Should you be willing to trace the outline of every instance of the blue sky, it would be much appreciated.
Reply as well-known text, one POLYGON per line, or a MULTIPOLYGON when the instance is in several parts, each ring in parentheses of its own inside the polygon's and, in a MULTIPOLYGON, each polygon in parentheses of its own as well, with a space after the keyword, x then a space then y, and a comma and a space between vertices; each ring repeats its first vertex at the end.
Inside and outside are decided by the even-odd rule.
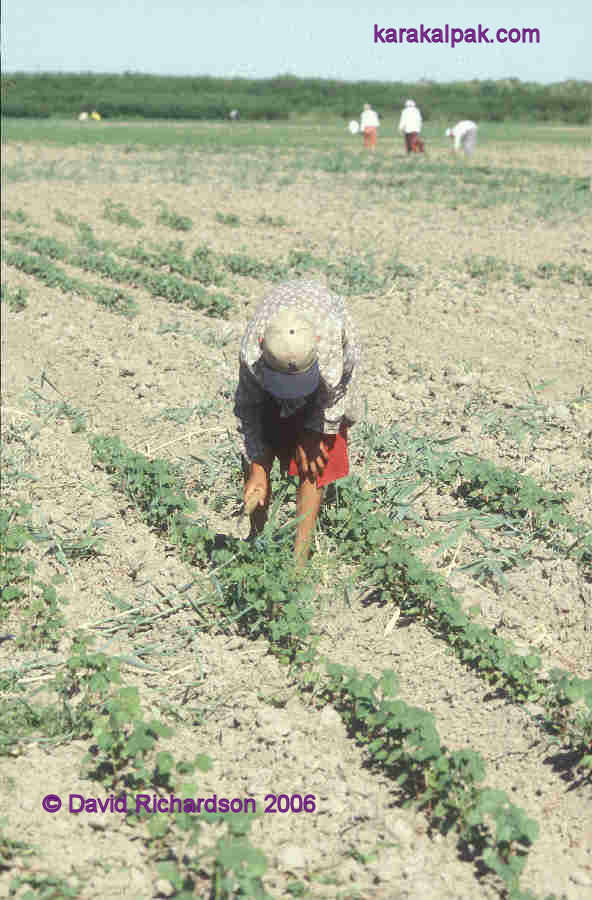
POLYGON ((127 71, 161 74, 266 77, 288 72, 295 75, 352 80, 416 81, 422 78, 440 81, 515 77, 525 81, 552 82, 573 78, 592 80, 592 0, 568 0, 554 9, 529 2, 472 4, 452 2, 422 6, 415 3, 356 2, 350 9, 329 0, 307 1, 285 5, 279 0, 233 2, 229 0, 170 0, 170 5, 152 0, 58 0, 2 0, 2 71, 122 72, 127 71), (422 24, 427 28, 453 26, 464 29, 486 27, 491 38, 499 28, 539 28, 540 43, 443 44, 374 43, 374 28, 418 28, 422 24))

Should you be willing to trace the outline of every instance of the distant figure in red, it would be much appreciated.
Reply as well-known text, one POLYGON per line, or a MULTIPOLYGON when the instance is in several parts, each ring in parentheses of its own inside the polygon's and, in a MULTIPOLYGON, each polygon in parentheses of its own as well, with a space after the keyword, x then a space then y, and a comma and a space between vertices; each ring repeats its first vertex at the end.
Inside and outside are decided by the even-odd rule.
POLYGON ((377 130, 380 124, 377 113, 371 108, 370 104, 366 103, 361 114, 360 126, 364 136, 364 147, 368 149, 375 150, 376 146, 377 130))
POLYGON ((420 133, 422 125, 422 119, 421 114, 414 101, 408 98, 401 113, 399 124, 399 130, 404 136, 406 150, 407 154, 424 152, 424 142, 420 137, 420 133))

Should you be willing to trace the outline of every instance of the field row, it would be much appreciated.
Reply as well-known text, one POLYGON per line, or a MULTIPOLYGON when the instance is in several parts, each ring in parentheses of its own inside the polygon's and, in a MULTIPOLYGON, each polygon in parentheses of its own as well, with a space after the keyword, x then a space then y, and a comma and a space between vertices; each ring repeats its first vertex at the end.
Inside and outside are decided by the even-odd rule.
MULTIPOLYGON (((219 612, 250 636, 264 634, 281 658, 297 667, 303 690, 314 688, 316 697, 334 703, 375 761, 398 780, 407 796, 428 810, 433 826, 458 829, 460 846, 472 846, 484 863, 505 881, 512 897, 521 897, 517 884, 526 851, 538 830, 502 793, 478 787, 484 776, 482 759, 470 751, 449 752, 439 744, 432 717, 395 699, 397 678, 386 672, 380 682, 339 665, 323 663, 315 653, 311 629, 312 610, 288 563, 286 539, 270 533, 251 545, 229 541, 221 548, 205 523, 186 518, 189 505, 176 474, 164 461, 151 461, 126 449, 117 439, 92 438, 96 463, 110 470, 149 525, 177 544, 183 557, 205 569, 219 612)), ((397 597, 404 615, 419 616, 448 640, 463 661, 504 689, 514 700, 544 699, 547 717, 541 724, 575 753, 575 767, 592 770, 592 756, 586 754, 592 739, 592 684, 559 672, 539 682, 537 655, 518 656, 506 642, 473 625, 445 585, 422 565, 413 552, 413 543, 399 537, 390 517, 379 510, 375 497, 352 479, 341 486, 325 511, 323 525, 339 542, 344 560, 363 561, 363 573, 380 590, 397 597), (589 713, 570 714, 579 701, 587 704, 589 713)), ((93 653, 80 637, 64 670, 78 680, 75 690, 60 672, 54 686, 60 697, 87 690, 75 711, 59 703, 43 709, 30 706, 24 720, 19 715, 20 702, 8 701, 6 721, 11 723, 3 740, 7 749, 14 745, 14 725, 23 730, 59 740, 91 736, 97 742, 87 761, 96 756, 94 774, 109 789, 128 787, 170 792, 176 784, 174 773, 185 775, 207 760, 177 763, 166 754, 157 754, 155 768, 150 768, 159 736, 168 733, 163 723, 143 721, 136 689, 120 688, 117 662, 93 653)), ((3 518, 3 540, 8 566, 3 571, 3 599, 9 606, 26 598, 21 584, 33 572, 23 567, 19 552, 33 536, 27 525, 27 509, 20 509, 3 518)), ((33 639, 43 645, 55 645, 63 624, 54 586, 37 583, 17 640, 24 647, 33 639)), ((234 865, 216 863, 217 878, 254 890, 266 863, 229 822, 228 854, 234 865)), ((519 492, 528 482, 506 484, 504 493, 515 507, 552 510, 562 502, 545 492, 519 492)), ((86 539, 54 548, 69 559, 100 552, 100 542, 89 533, 86 539)), ((158 868, 180 890, 191 874, 169 863, 158 868)), ((171 825, 152 819, 161 852, 171 825)), ((11 688, 18 690, 20 673, 9 678, 11 688)), ((181 817, 189 829, 192 817, 181 817)))
MULTIPOLYGON (((273 282, 304 276, 326 276, 331 287, 339 293, 378 296, 396 287, 401 288, 421 278, 423 273, 403 263, 396 257, 382 264, 379 272, 371 254, 359 259, 350 255, 331 262, 308 251, 291 250, 286 260, 263 262, 241 252, 218 254, 205 244, 187 254, 181 241, 175 240, 166 245, 127 245, 97 239, 89 225, 57 210, 56 220, 77 230, 78 246, 73 247, 51 236, 40 235, 34 223, 28 223, 23 213, 5 211, 4 215, 29 225, 26 231, 7 232, 6 239, 24 250, 7 250, 4 256, 6 263, 52 287, 92 299, 112 311, 133 317, 137 312, 137 303, 119 287, 85 282, 55 265, 57 261, 121 285, 144 289, 154 297, 202 311, 211 316, 227 317, 233 308, 233 302, 227 295, 216 290, 230 275, 273 282)), ((580 266, 544 263, 529 271, 490 256, 482 257, 473 254, 465 258, 465 272, 482 292, 490 281, 512 280, 514 287, 527 291, 539 280, 588 287, 592 285, 592 272, 580 266)), ((110 202, 105 205, 105 217, 133 228, 142 226, 123 205, 110 202)), ((186 218, 166 208, 160 213, 171 227, 178 229, 180 220, 187 231, 186 218)), ((6 298, 16 308, 22 308, 25 297, 21 292, 13 297, 7 287, 6 298)), ((224 224, 233 225, 233 216, 217 214, 224 224)), ((277 220, 273 226, 283 226, 277 220)))

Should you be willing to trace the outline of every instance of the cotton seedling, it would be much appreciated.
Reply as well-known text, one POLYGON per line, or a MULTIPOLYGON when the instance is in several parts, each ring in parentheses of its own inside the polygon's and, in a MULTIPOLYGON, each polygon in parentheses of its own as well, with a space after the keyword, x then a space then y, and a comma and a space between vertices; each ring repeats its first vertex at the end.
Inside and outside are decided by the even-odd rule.
POLYGON ((77 294, 94 300, 111 311, 120 313, 126 316, 134 316, 138 310, 135 301, 117 289, 111 289, 102 285, 93 285, 71 277, 64 271, 47 259, 26 254, 20 251, 12 251, 5 254, 5 261, 26 274, 34 276, 49 287, 56 288, 67 294, 77 294))
MULTIPOLYGON (((510 891, 515 893, 528 848, 536 836, 536 825, 503 795, 481 787, 482 762, 468 751, 450 753, 440 742, 431 716, 396 699, 396 679, 386 672, 380 681, 342 667, 328 666, 323 696, 341 712, 353 735, 365 745, 370 758, 398 781, 410 800, 424 807, 434 824, 445 831, 456 829, 460 839, 476 847, 483 862, 503 879, 510 891)), ((184 555, 191 549, 199 567, 215 566, 219 609, 228 624, 254 636, 265 634, 280 659, 290 663, 308 687, 316 655, 311 606, 289 564, 289 546, 272 524, 252 546, 238 541, 219 547, 208 527, 186 520, 187 499, 183 494, 179 475, 165 461, 152 461, 127 449, 118 439, 92 437, 94 460, 109 470, 151 526, 166 532, 184 555)), ((514 698, 533 697, 544 700, 546 688, 536 680, 541 661, 512 653, 510 645, 470 621, 445 585, 413 555, 412 545, 394 531, 392 519, 381 511, 377 498, 352 476, 341 484, 328 504, 325 527, 339 530, 341 554, 362 560, 364 573, 386 592, 405 590, 405 609, 421 615, 449 640, 460 657, 501 683, 514 698)), ((137 689, 115 688, 98 671, 94 689, 111 691, 92 723, 93 736, 88 763, 95 765, 91 772, 108 787, 131 786, 172 788, 173 759, 157 750, 157 741, 168 733, 163 723, 144 719, 137 689)), ((265 861, 241 841, 233 845, 218 845, 217 885, 258 884, 265 861)), ((566 698, 575 688, 570 680, 560 686, 566 698)), ((175 862, 182 885, 186 877, 175 862)))
POLYGON ((123 203, 118 201, 106 200, 104 204, 104 218, 116 224, 125 225, 134 229, 138 229, 143 227, 143 223, 129 211, 123 203))
MULTIPOLYGON (((376 501, 352 475, 330 492, 321 516, 321 526, 333 530, 339 537, 339 552, 342 557, 362 562, 362 576, 385 596, 403 594, 401 609, 407 615, 419 615, 440 634, 446 635, 456 653, 465 664, 473 666, 493 684, 499 685, 518 701, 546 697, 547 685, 537 676, 542 663, 536 654, 521 655, 515 652, 510 643, 471 621, 443 579, 425 566, 414 553, 412 541, 397 534, 389 517, 381 512, 376 501)), ((267 632, 287 659, 297 660, 309 632, 312 612, 300 590, 292 583, 284 545, 276 541, 273 530, 265 533, 251 546, 239 542, 216 551, 214 537, 204 525, 183 524, 181 518, 173 533, 182 553, 187 554, 197 540, 193 559, 203 565, 209 556, 217 565, 223 565, 223 578, 217 580, 220 602, 225 604, 231 622, 238 622, 252 634, 267 632), (265 622, 271 610, 283 610, 286 618, 265 622), (303 603, 286 602, 289 596, 302 596, 303 603)), ((95 452, 101 447, 101 457, 111 469, 115 445, 94 439, 95 452)), ((117 466, 130 464, 135 457, 119 445, 117 466)), ((176 509, 180 511, 185 503, 178 487, 174 493, 176 509)), ((503 576, 502 561, 493 561, 493 573, 503 576)), ((143 504, 147 511, 155 506, 146 494, 143 504)), ((168 514, 163 510, 163 517, 180 515, 172 506, 168 514)), ((506 556, 506 566, 516 561, 506 556)))
POLYGON ((11 311, 17 313, 22 311, 27 307, 28 299, 28 292, 26 288, 22 287, 18 287, 11 289, 8 285, 2 284, 0 287, 0 302, 6 303, 11 311))
POLYGON ((215 218, 218 223, 231 226, 236 227, 240 225, 240 217, 234 214, 224 214, 217 211, 215 218))
POLYGON ((193 228, 193 223, 190 217, 182 215, 170 209, 164 204, 160 203, 161 208, 157 218, 157 223, 168 227, 178 231, 189 231, 193 228))
MULTIPOLYGON (((180 464, 140 456, 114 442, 93 445, 94 464, 103 468, 134 513, 125 526, 153 530, 154 552, 178 553, 177 565, 189 569, 184 587, 161 590, 160 582, 142 584, 136 560, 129 568, 131 595, 105 596, 107 611, 82 629, 128 645, 120 658, 109 655, 107 646, 68 647, 68 625, 26 662, 0 670, 3 697, 1 751, 16 756, 34 741, 42 747, 75 739, 99 778, 93 792, 143 779, 149 792, 180 792, 189 776, 151 722, 190 724, 196 742, 211 710, 207 700, 184 702, 203 693, 206 671, 193 652, 200 630, 259 638, 290 670, 276 700, 284 702, 288 686, 312 706, 330 703, 363 748, 364 760, 392 784, 402 800, 422 809, 431 829, 457 836, 458 853, 497 875, 486 886, 513 900, 526 900, 518 881, 537 826, 504 795, 487 788, 484 762, 468 748, 445 748, 430 713, 403 702, 392 674, 329 671, 318 647, 320 587, 328 585, 337 599, 346 580, 348 603, 385 616, 393 628, 408 620, 425 627, 457 660, 511 704, 520 704, 553 747, 551 760, 565 764, 565 775, 581 790, 592 776, 592 704, 589 686, 568 672, 549 674, 539 656, 486 627, 474 608, 467 610, 446 579, 455 567, 494 586, 538 555, 562 564, 586 586, 592 558, 591 526, 570 512, 568 494, 544 485, 560 484, 565 467, 560 460, 541 485, 498 464, 458 451, 449 431, 436 438, 396 427, 358 426, 350 437, 355 477, 328 492, 312 567, 293 575, 289 548, 294 507, 289 487, 279 500, 266 532, 249 545, 219 530, 233 531, 243 486, 239 462, 214 424, 216 447, 180 464), (181 644, 197 667, 170 702, 155 702, 153 684, 177 674, 168 666, 181 644), (153 641, 148 633, 167 618, 174 628, 153 641), (135 706, 122 690, 140 685, 135 706), (205 519, 208 507, 216 509, 215 528, 205 519), (189 497, 197 494, 201 512, 192 509, 189 497), (455 512, 434 517, 434 506, 455 512)), ((216 236, 216 247, 177 242, 99 240, 91 226, 63 213, 52 230, 37 227, 25 216, 18 224, 24 242, 7 240, 30 259, 26 283, 52 283, 76 304, 101 298, 123 308, 123 291, 139 289, 185 308, 184 322, 161 328, 194 336, 218 351, 233 337, 217 327, 205 339, 202 314, 189 326, 188 308, 215 315, 231 306, 215 287, 227 279, 244 306, 265 282, 303 275, 327 277, 340 292, 412 300, 423 270, 384 246, 371 257, 362 243, 352 256, 341 238, 261 252, 256 241, 230 251, 220 244, 224 224, 205 223, 216 236)), ((536 172, 478 165, 462 172, 432 157, 420 172, 389 154, 360 165, 350 151, 338 156, 333 145, 300 150, 289 177, 283 152, 224 154, 227 181, 276 189, 286 180, 314 178, 321 192, 354 185, 362 203, 427 204, 455 205, 467 211, 512 203, 510 219, 527 211, 530 222, 541 212, 573 218, 585 209, 578 179, 550 179, 536 172)), ((127 824, 155 884, 173 895, 263 896, 267 861, 243 833, 218 819, 213 841, 203 818, 153 815, 127 824)), ((523 445, 551 428, 569 445, 568 418, 557 418, 535 394, 511 407, 475 406, 501 457, 517 459, 505 439, 523 445)), ((539 276, 528 267, 479 257, 459 282, 513 292, 562 286, 572 298, 587 286, 585 269, 556 263, 539 276)), ((11 519, 8 531, 18 524, 31 536, 6 556, 23 564, 6 575, 9 650, 15 648, 20 613, 32 594, 43 599, 39 569, 25 570, 39 534, 25 516, 11 519)), ((94 512, 89 529, 52 530, 32 553, 51 548, 51 563, 74 570, 102 548, 94 512)), ((158 180, 199 184, 219 178, 221 156, 196 161, 193 149, 163 152, 150 174, 158 180)), ((148 168, 138 128, 114 166, 97 158, 68 170, 68 177, 138 181, 148 168)), ((282 893, 296 896, 339 883, 334 873, 306 872, 299 881, 281 882, 282 893)), ((416 364, 388 363, 388 375, 426 389, 433 370, 422 358, 416 364)), ((182 426, 192 416, 218 415, 206 396, 197 407, 176 406, 173 396, 161 414, 182 426)), ((61 419, 62 429, 77 421, 74 401, 61 399, 45 408, 45 431, 61 419)), ((49 168, 41 161, 40 167, 9 166, 8 181, 66 174, 62 161, 49 168)), ((27 442, 34 439, 18 422, 4 437, 4 462, 27 442)), ((7 484, 27 496, 24 449, 7 484)), ((147 141, 170 140, 178 127, 142 129, 147 141)), ((586 447, 567 475, 587 484, 586 447)), ((274 142, 291 141, 290 131, 276 122, 274 142)), ((254 224, 260 239, 275 226, 270 219, 254 224)), ((372 847, 355 853, 361 867, 369 861, 372 847)), ((17 890, 46 891, 40 879, 17 890)), ((431 261, 429 293, 439 279, 431 261)), ((567 403, 575 425, 582 409, 567 403)), ((66 887, 47 884, 56 896, 66 895, 66 887)), ((169 446, 163 437, 153 457, 169 446)), ((100 476, 93 496, 105 489, 100 476)), ((472 435, 459 433, 466 448, 472 435)), ((343 653, 338 640, 330 653, 343 653)), ((64 128, 53 122, 54 137, 64 128)))
POLYGON ((113 245, 109 245, 110 249, 97 251, 87 247, 74 251, 65 244, 53 238, 35 237, 23 233, 10 235, 9 239, 41 255, 33 257, 17 251, 6 254, 8 263, 25 272, 36 276, 49 286, 95 298, 105 305, 113 307, 122 306, 124 314, 133 314, 136 308, 135 303, 120 292, 101 285, 88 285, 67 275, 50 260, 59 259, 85 271, 106 277, 117 282, 135 286, 140 285, 154 296, 175 303, 184 303, 195 309, 203 309, 208 315, 224 317, 232 307, 232 301, 223 294, 210 294, 202 286, 174 275, 136 267, 119 262, 112 251, 113 245))

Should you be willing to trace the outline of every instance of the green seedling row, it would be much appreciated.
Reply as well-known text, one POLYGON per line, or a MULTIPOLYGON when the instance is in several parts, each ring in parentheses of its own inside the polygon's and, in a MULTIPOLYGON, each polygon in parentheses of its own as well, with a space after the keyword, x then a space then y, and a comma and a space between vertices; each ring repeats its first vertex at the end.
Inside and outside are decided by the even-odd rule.
MULTIPOLYGON (((91 441, 94 462, 115 475, 118 488, 123 489, 152 524, 176 543, 184 557, 204 568, 213 562, 218 568, 213 583, 226 616, 253 636, 265 634, 280 658, 299 669, 303 684, 311 684, 311 666, 318 661, 311 626, 311 604, 289 564, 289 550, 285 543, 265 534, 251 545, 238 541, 216 550, 215 537, 205 523, 188 520, 191 505, 170 468, 163 460, 151 461, 127 449, 118 438, 95 436, 91 441), (152 493, 162 483, 162 500, 152 493)), ((446 831, 455 826, 461 843, 467 841, 481 848, 483 862, 503 879, 511 897, 521 897, 517 881, 524 864, 524 853, 536 834, 536 826, 501 793, 474 787, 482 768, 482 759, 466 750, 451 755, 442 749, 427 725, 426 714, 401 704, 387 707, 368 713, 369 743, 378 763, 396 770, 397 759, 403 761, 396 777, 434 817, 434 824, 446 831), (467 788, 461 799, 450 788, 457 778, 467 788), (378 736, 376 721, 386 730, 386 737, 378 736), (489 818, 496 822, 492 833, 489 818)), ((412 597, 405 611, 420 613, 422 599, 431 619, 434 608, 439 630, 464 660, 505 688, 509 696, 516 701, 549 696, 549 684, 537 682, 533 674, 541 665, 536 656, 521 657, 483 627, 476 631, 451 592, 434 600, 434 588, 443 588, 401 542, 394 553, 383 548, 388 541, 398 542, 389 519, 376 512, 373 496, 350 479, 357 494, 354 519, 344 534, 343 521, 334 522, 346 557, 356 560, 362 555, 372 556, 366 570, 384 591, 412 597)), ((348 669, 345 692, 340 681, 345 669, 327 668, 331 680, 326 693, 350 710, 345 719, 355 720, 358 738, 365 717, 359 713, 359 704, 349 707, 354 685, 376 683, 369 677, 348 669)), ((556 690, 552 701, 564 712, 566 706, 584 698, 592 713, 592 684, 560 674, 550 681, 556 690)), ((568 740, 578 748, 580 766, 592 769, 592 756, 585 755, 577 722, 569 724, 568 740)), ((582 718, 582 729, 592 728, 592 716, 582 718)))
POLYGON ((509 699, 519 703, 536 700, 546 710, 540 722, 544 730, 576 754, 574 768, 583 767, 592 782, 592 679, 571 678, 563 670, 553 670, 547 678, 543 677, 540 656, 535 653, 519 654, 510 641, 494 634, 488 627, 474 623, 443 577, 429 569, 416 554, 417 542, 394 531, 390 520, 379 508, 376 497, 362 488, 353 478, 336 490, 337 502, 323 512, 332 530, 337 531, 343 557, 358 562, 365 581, 374 586, 379 600, 395 598, 404 616, 419 617, 440 637, 447 642, 461 662, 474 670, 497 689, 501 689, 509 699))
POLYGON ((365 746, 372 765, 381 767, 395 780, 408 805, 414 803, 428 814, 432 826, 445 834, 452 830, 457 831, 459 848, 478 857, 503 880, 509 899, 526 900, 532 893, 520 891, 519 880, 526 861, 528 850, 539 834, 539 825, 508 799, 506 792, 479 786, 485 777, 485 764, 480 754, 465 748, 451 752, 441 744, 432 714, 397 699, 398 679, 392 671, 384 671, 379 679, 359 673, 355 668, 327 663, 328 681, 322 691, 322 698, 334 704, 342 716, 351 736, 365 746))
MULTIPOLYGON (((441 747, 425 713, 393 700, 393 676, 385 672, 380 686, 390 685, 388 698, 373 706, 368 700, 376 689, 376 680, 341 667, 328 667, 325 699, 332 699, 340 708, 357 739, 364 741, 372 758, 399 779, 408 798, 422 805, 441 830, 457 829, 460 843, 476 843, 483 862, 503 879, 511 897, 529 896, 519 891, 518 881, 527 848, 536 835, 536 826, 501 793, 476 786, 482 777, 482 759, 466 750, 451 754, 441 747)), ((188 520, 191 505, 181 490, 179 475, 164 461, 151 461, 128 450, 118 439, 96 437, 91 440, 96 462, 116 474, 119 487, 125 491, 154 529, 165 531, 178 543, 184 556, 206 568, 213 561, 218 569, 211 581, 229 620, 246 627, 248 633, 264 633, 283 659, 297 663, 303 675, 303 684, 310 683, 308 674, 316 656, 310 628, 311 609, 286 565, 288 549, 267 536, 254 546, 238 542, 233 547, 215 550, 215 537, 205 524, 188 520)), ((146 722, 121 734, 112 723, 131 721, 138 715, 137 696, 131 692, 116 693, 101 723, 93 725, 105 746, 94 751, 97 775, 109 780, 118 774, 125 779, 131 753, 138 745, 148 754, 154 750, 160 730, 146 722)), ((392 529, 390 520, 372 511, 377 499, 354 482, 348 506, 356 511, 355 521, 343 522, 344 502, 328 505, 335 514, 334 530, 339 529, 345 555, 353 559, 351 544, 367 543, 380 563, 384 561, 377 552, 392 529), (356 534, 354 528, 364 522, 372 522, 371 528, 356 534), (344 534, 344 523, 355 532, 344 534), (370 506, 359 509, 362 500, 370 506)), ((564 676, 555 681, 561 709, 581 697, 581 684, 564 676)), ((187 877, 175 862, 171 874, 181 888, 187 877)), ((137 757, 133 772, 156 781, 160 773, 145 773, 137 757)), ((239 857, 243 849, 249 860, 255 848, 245 848, 242 835, 239 839, 239 857)), ((22 549, 23 533, 16 545, 22 549)))
POLYGON ((90 284, 70 276, 61 268, 42 256, 35 256, 18 251, 9 251, 4 254, 4 261, 9 265, 28 275, 33 276, 49 287, 57 289, 66 294, 74 294, 91 299, 110 310, 131 317, 137 314, 137 306, 134 300, 117 289, 113 289, 106 286, 90 284))
POLYGON ((592 526, 571 516, 565 508, 572 495, 568 492, 550 491, 540 486, 532 477, 523 475, 507 467, 500 467, 475 455, 445 449, 455 439, 433 440, 405 433, 396 426, 385 428, 363 425, 372 455, 377 459, 397 456, 401 467, 433 483, 451 487, 455 499, 461 499, 469 510, 476 510, 479 515, 499 516, 498 531, 527 533, 529 540, 538 540, 547 544, 561 555, 571 559, 581 566, 586 577, 592 577, 592 526))
POLYGON ((206 286, 222 284, 225 278, 223 271, 219 271, 212 251, 205 245, 197 247, 189 258, 185 257, 183 242, 178 240, 172 241, 164 247, 155 244, 150 250, 140 243, 134 246, 124 246, 112 240, 104 241, 96 239, 91 225, 56 209, 56 221, 76 229, 80 244, 86 248, 97 251, 113 252, 134 262, 159 270, 166 267, 173 273, 195 280, 206 286))
MULTIPOLYGON (((211 758, 199 752, 193 760, 176 760, 170 752, 159 748, 159 740, 173 736, 174 730, 159 719, 144 717, 138 687, 126 685, 121 675, 122 664, 144 665, 138 660, 113 656, 93 649, 94 638, 83 631, 75 634, 67 659, 51 664, 57 669, 55 677, 45 683, 45 694, 53 697, 51 702, 42 704, 26 697, 22 676, 30 674, 32 668, 0 670, 3 697, 0 701, 0 754, 18 755, 20 747, 30 742, 59 743, 71 740, 88 740, 88 751, 82 761, 83 773, 117 797, 126 792, 149 792, 149 796, 198 796, 200 786, 187 780, 211 767, 211 758)), ((263 853, 251 844, 248 835, 254 816, 211 813, 196 816, 183 811, 167 815, 128 810, 128 823, 145 823, 148 831, 147 846, 150 860, 159 876, 170 881, 176 898, 194 898, 199 878, 203 885, 205 862, 211 870, 210 895, 230 900, 233 896, 268 897, 261 882, 268 863, 263 853), (197 846, 202 828, 214 824, 226 824, 226 830, 208 853, 175 852, 175 847, 197 846)), ((18 645, 44 647, 55 651, 59 640, 63 640, 65 623, 54 586, 35 580, 35 565, 22 559, 27 542, 46 537, 31 529, 29 505, 0 511, 0 623, 17 607, 22 618, 21 636, 15 636, 18 645), (31 596, 36 591, 42 598, 41 606, 31 596)), ((53 876, 27 871, 11 879, 13 893, 24 887, 45 891, 42 896, 77 897, 81 889, 53 876)), ((34 853, 34 847, 10 839, 3 831, 0 820, 0 868, 11 867, 15 855, 22 859, 34 853)), ((38 667, 47 669, 48 663, 39 662, 38 667)))
MULTIPOLYGON (((549 679, 541 678, 541 660, 537 653, 519 654, 508 641, 492 633, 488 627, 473 622, 443 578, 429 569, 416 555, 414 541, 394 531, 392 521, 380 510, 378 497, 363 489, 358 479, 351 476, 336 488, 334 502, 325 505, 321 522, 338 538, 342 558, 360 564, 361 574, 384 599, 395 596, 404 615, 420 617, 449 644, 462 663, 470 667, 516 702, 535 700, 545 705, 544 729, 564 741, 577 756, 577 764, 592 771, 592 680, 570 678, 561 670, 554 670, 549 679), (572 718, 565 711, 571 703, 579 707, 572 718)), ((299 596, 294 583, 281 590, 275 583, 282 568, 282 549, 267 541, 267 559, 261 573, 259 557, 253 565, 252 546, 239 541, 232 549, 215 550, 215 537, 203 521, 197 523, 186 520, 192 505, 182 492, 179 478, 164 460, 149 461, 141 454, 133 454, 116 438, 95 436, 91 441, 95 461, 117 475, 118 485, 132 498, 140 513, 151 526, 170 534, 190 561, 204 566, 210 559, 227 566, 225 578, 234 580, 228 597, 234 615, 241 614, 243 626, 265 629, 265 621, 260 617, 291 596, 299 596)), ((285 610, 296 617, 295 632, 302 636, 311 613, 289 603, 285 610)), ((276 641, 282 626, 271 622, 276 641)), ((287 643, 293 655, 297 645, 287 643)))
POLYGON ((97 274, 117 282, 142 287, 155 297, 163 298, 173 303, 188 304, 191 308, 202 310, 209 316, 225 316, 233 305, 225 295, 212 295, 197 284, 193 284, 174 275, 157 272, 119 263, 111 253, 92 250, 88 247, 74 252, 64 243, 52 238, 21 232, 6 235, 9 240, 39 254, 38 258, 16 253, 7 254, 6 262, 38 277, 46 283, 66 291, 78 290, 82 294, 79 280, 69 278, 48 260, 57 259, 92 273, 97 274))
POLYGON ((201 287, 183 280, 192 279, 203 285, 218 285, 224 281, 226 274, 274 282, 322 273, 334 289, 345 295, 382 294, 400 280, 417 279, 422 275, 394 257, 385 264, 382 274, 377 273, 374 260, 370 254, 363 259, 347 256, 333 263, 308 251, 292 250, 285 261, 262 262, 242 252, 217 254, 205 245, 196 248, 189 259, 184 255, 182 242, 174 241, 165 248, 125 247, 113 241, 98 241, 91 226, 57 210, 56 217, 59 222, 76 228, 81 248, 74 252, 64 243, 52 237, 24 232, 7 233, 7 239, 53 260, 60 260, 88 271, 97 273, 116 281, 143 287, 153 295, 177 303, 187 303, 194 309, 204 309, 209 315, 226 315, 233 305, 225 295, 208 293, 201 287), (166 266, 184 278, 158 271, 151 272, 118 262, 115 255, 140 263, 156 271, 166 266))

